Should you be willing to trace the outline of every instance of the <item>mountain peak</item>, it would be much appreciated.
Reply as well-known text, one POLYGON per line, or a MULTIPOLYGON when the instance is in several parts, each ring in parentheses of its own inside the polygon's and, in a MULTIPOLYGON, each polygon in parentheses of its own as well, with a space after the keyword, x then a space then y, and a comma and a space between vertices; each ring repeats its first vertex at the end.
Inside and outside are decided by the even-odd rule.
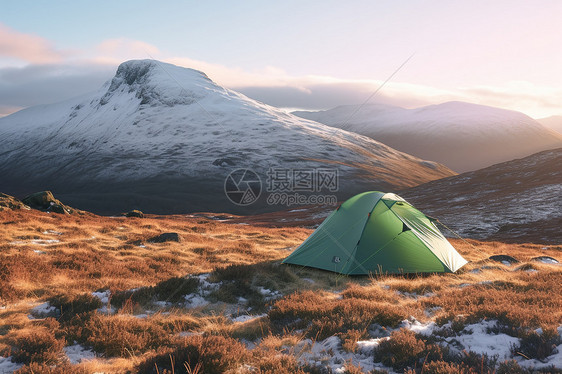
POLYGON ((215 85, 206 74, 197 70, 182 67, 150 59, 130 60, 120 64, 105 94, 100 101, 100 105, 106 105, 115 94, 134 94, 140 101, 140 105, 147 104, 151 105, 159 103, 171 106, 178 104, 190 104, 202 96, 202 92, 195 92, 194 88, 202 86, 215 85))

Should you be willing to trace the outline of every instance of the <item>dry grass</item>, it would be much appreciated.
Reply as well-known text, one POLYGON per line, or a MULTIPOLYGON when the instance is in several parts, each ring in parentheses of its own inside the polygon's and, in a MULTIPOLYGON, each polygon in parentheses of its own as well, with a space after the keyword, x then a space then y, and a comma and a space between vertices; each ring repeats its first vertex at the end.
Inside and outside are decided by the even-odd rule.
MULTIPOLYGON (((452 240, 453 245, 471 262, 455 275, 346 277, 322 271, 278 264, 285 257, 310 234, 311 230, 299 228, 275 228, 219 222, 209 218, 177 216, 149 216, 145 218, 102 217, 89 214, 68 216, 31 211, 0 211, 0 319, 0 354, 26 364, 21 373, 106 372, 164 372, 173 369, 176 373, 197 372, 231 372, 292 373, 319 372, 319 368, 301 363, 297 347, 309 339, 313 342, 335 335, 341 339, 341 350, 356 353, 357 341, 371 338, 369 331, 374 326, 391 329, 412 315, 420 321, 434 320, 441 324, 452 321, 450 334, 463 330, 465 324, 487 319, 499 320, 498 331, 518 337, 521 343, 517 350, 530 357, 543 358, 550 354, 559 337, 554 329, 562 324, 562 267, 530 261, 535 256, 550 256, 562 260, 562 246, 452 240), (94 350, 99 358, 75 365, 68 363, 62 348, 75 342, 94 350), (209 273, 206 279, 212 286, 205 295, 210 304, 187 310, 184 305, 185 296, 200 293, 204 282, 196 276, 209 273), (27 318, 33 307, 46 301, 57 309, 50 319, 35 314, 36 319, 27 318), (149 243, 147 239, 164 232, 178 232, 181 242, 149 243), (487 261, 488 256, 507 253, 521 262, 513 266, 487 261), (109 305, 91 294, 95 291, 110 291, 109 305), (234 323, 232 317, 246 314, 262 317, 234 323), (100 313, 99 307, 114 307, 115 314, 100 313), (540 326, 544 334, 532 333, 540 326)), ((494 368, 493 359, 469 354, 454 357, 431 341, 397 329, 378 352, 381 361, 398 370, 428 373, 478 372, 476 365, 485 362, 488 368, 494 368)), ((494 366, 498 372, 524 372, 515 362, 505 362, 494 366)), ((362 368, 351 362, 344 364, 348 373, 361 373, 362 368)))

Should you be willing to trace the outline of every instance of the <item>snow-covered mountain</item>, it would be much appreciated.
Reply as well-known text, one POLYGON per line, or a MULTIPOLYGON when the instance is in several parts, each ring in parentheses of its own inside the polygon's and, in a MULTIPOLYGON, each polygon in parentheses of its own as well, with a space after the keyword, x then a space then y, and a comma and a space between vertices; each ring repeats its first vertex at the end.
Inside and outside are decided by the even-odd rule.
POLYGON ((523 113, 486 106, 460 102, 449 102, 441 104, 411 109, 375 104, 360 106, 341 106, 327 111, 313 112, 300 111, 292 113, 301 117, 371 137, 401 151, 423 158, 433 160, 444 164, 458 172, 474 170, 535 153, 544 150, 556 148, 562 146, 562 135, 548 129, 523 113))
MULTIPOLYGON (((453 237, 457 236, 439 223, 444 224, 463 237, 485 240, 496 240, 504 242, 521 242, 562 244, 562 167, 562 148, 540 152, 524 158, 493 165, 487 168, 433 181, 399 192, 401 196, 414 205, 424 213, 439 219, 438 226, 446 236, 453 237)), ((301 226, 315 228, 334 210, 333 206, 313 205, 295 209, 266 213, 245 217, 223 215, 217 218, 235 223, 246 223, 259 226, 284 226, 288 227, 301 226)))
POLYGON ((562 134, 562 116, 558 115, 560 116, 553 116, 545 118, 539 119, 537 121, 546 127, 551 129, 561 134, 562 134))
POLYGON ((267 172, 269 168, 288 169, 332 168, 339 172, 339 199, 367 189, 396 189, 408 187, 454 174, 442 165, 410 156, 371 139, 300 118, 250 99, 236 92, 220 87, 201 72, 151 60, 137 60, 121 63, 114 78, 96 92, 56 104, 33 107, 0 119, 0 191, 21 196, 27 193, 45 189, 52 190, 62 201, 78 208, 107 213, 113 213, 135 208, 157 213, 184 212, 201 210, 243 212, 281 208, 267 206, 264 193, 258 202, 245 210, 231 203, 224 194, 225 178, 235 169, 248 168, 256 172, 262 181, 262 190, 266 189, 267 172))
POLYGON ((401 196, 427 214, 432 215, 463 236, 473 238, 525 242, 562 244, 562 157, 562 148, 537 153, 527 157, 494 165, 490 167, 431 182, 400 192, 401 196))

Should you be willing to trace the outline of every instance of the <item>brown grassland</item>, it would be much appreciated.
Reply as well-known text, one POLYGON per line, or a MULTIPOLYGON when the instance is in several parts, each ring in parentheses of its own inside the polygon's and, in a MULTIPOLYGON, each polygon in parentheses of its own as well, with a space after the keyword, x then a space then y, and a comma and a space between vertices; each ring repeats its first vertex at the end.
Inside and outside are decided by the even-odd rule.
MULTIPOLYGON (((430 339, 398 327, 403 320, 413 317, 421 322, 436 321, 440 326, 452 321, 444 334, 455 334, 467 324, 497 319, 499 331, 520 339, 521 345, 514 348, 514 355, 540 359, 547 357, 561 340, 555 329, 562 325, 562 267, 530 260, 536 256, 550 256, 562 261, 562 246, 450 240, 470 263, 454 275, 346 277, 322 271, 279 264, 282 260, 313 231, 303 228, 255 226, 190 216, 148 216, 144 218, 104 217, 91 214, 73 215, 50 214, 33 210, 4 210, 0 214, 0 354, 22 364, 19 373, 111 372, 174 373, 289 373, 298 372, 323 373, 329 370, 299 360, 299 348, 306 341, 318 341, 337 335, 345 352, 355 352, 358 341, 371 338, 368 330, 374 323, 393 332, 375 351, 373 358, 398 372, 457 373, 527 372, 514 361, 496 362, 490 357, 469 352, 455 354, 430 339), (64 353, 64 346, 79 344, 95 352, 96 358, 72 365, 64 353), (148 239, 164 232, 177 232, 182 239, 178 242, 150 243, 148 239), (498 253, 512 256, 521 262, 510 266, 487 260, 498 253), (207 303, 197 303, 192 298, 192 307, 185 307, 185 296, 203 291, 207 303), (54 308, 42 314, 36 307, 46 302, 54 308), (93 295, 93 291, 109 295, 107 301, 93 295), (259 318, 236 318, 249 314, 259 318), (540 335, 533 331, 540 327, 544 332, 540 335)), ((346 368, 347 373, 361 372, 361 368, 349 362, 346 368)))

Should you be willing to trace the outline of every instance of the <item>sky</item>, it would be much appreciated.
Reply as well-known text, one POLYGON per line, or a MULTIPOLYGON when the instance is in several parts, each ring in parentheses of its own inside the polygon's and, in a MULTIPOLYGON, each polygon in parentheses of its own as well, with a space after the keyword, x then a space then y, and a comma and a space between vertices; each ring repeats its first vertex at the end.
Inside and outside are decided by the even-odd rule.
POLYGON ((152 58, 204 71, 215 82, 268 104, 290 109, 327 109, 338 105, 361 104, 388 79, 392 77, 369 102, 412 108, 457 100, 521 111, 536 119, 562 114, 562 0, 462 1, 437 0, 371 1, 210 1, 70 1, 22 0, 16 1, 0 0, 0 117, 26 107, 60 101, 98 89, 113 76, 119 63, 127 60, 152 58))

